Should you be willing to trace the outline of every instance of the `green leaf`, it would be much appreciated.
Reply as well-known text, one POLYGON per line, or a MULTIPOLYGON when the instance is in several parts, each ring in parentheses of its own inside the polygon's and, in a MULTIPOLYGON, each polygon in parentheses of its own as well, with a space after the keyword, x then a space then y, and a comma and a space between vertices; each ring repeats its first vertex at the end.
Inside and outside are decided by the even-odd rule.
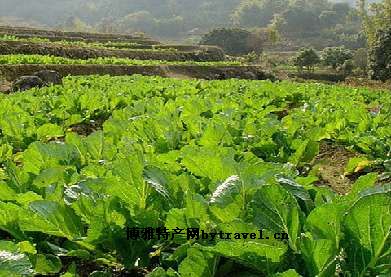
POLYGON ((236 175, 236 167, 237 165, 234 159, 235 152, 231 148, 213 147, 189 147, 191 146, 182 148, 182 153, 183 157, 182 164, 190 170, 194 175, 202 177, 206 177, 210 178, 214 182, 223 181, 229 177, 229 176, 236 175))
POLYGON ((376 173, 371 173, 364 176, 362 176, 353 184, 351 192, 341 200, 343 200, 353 202, 358 199, 360 193, 367 189, 374 187, 378 178, 378 174, 376 173))
POLYGON ((32 217, 22 217, 20 224, 22 230, 27 231, 41 232, 47 234, 67 238, 71 240, 76 239, 81 237, 83 228, 82 227, 80 219, 75 214, 72 209, 55 202, 42 200, 44 201, 37 201, 30 203, 30 209, 32 212, 32 217))
POLYGON ((297 247, 296 243, 301 230, 300 217, 300 209, 296 200, 293 195, 279 185, 266 185, 259 189, 254 196, 251 202, 251 211, 253 223, 261 228, 280 233, 284 232, 289 235, 289 240, 291 248, 296 251, 297 247))
POLYGON ((46 275, 47 274, 53 274, 57 273, 61 270, 62 266, 61 260, 57 256, 51 255, 47 255, 39 254, 35 256, 34 257, 34 268, 37 273, 46 275))
POLYGON ((217 257, 211 253, 207 251, 202 251, 201 249, 194 247, 187 249, 187 257, 183 260, 179 266, 178 272, 183 276, 196 277, 214 277, 217 268, 217 257))
POLYGON ((0 202, 0 229, 7 232, 13 236, 14 238, 21 239, 25 237, 24 233, 20 230, 19 223, 19 219, 20 221, 19 215, 25 213, 25 211, 20 207, 14 204, 10 203, 8 203, 0 202))
POLYGON ((303 140, 297 140, 293 142, 293 145, 296 146, 295 150, 296 150, 294 154, 290 157, 289 161, 294 165, 296 166, 298 165, 302 162, 310 162, 319 152, 319 144, 320 143, 308 140, 301 141, 303 140))
POLYGON ((314 209, 307 218, 306 224, 307 228, 311 231, 312 236, 316 239, 327 239, 333 242, 336 248, 339 249, 339 243, 342 237, 341 230, 341 219, 344 213, 344 209, 338 205, 334 203, 328 203, 330 204, 325 204, 314 209))
POLYGON ((77 273, 77 267, 75 263, 72 263, 68 268, 66 273, 62 274, 61 277, 78 277, 79 275, 77 273))
POLYGON ((222 144, 232 144, 232 138, 226 127, 224 124, 211 122, 206 129, 203 135, 200 140, 200 145, 205 146, 216 146, 222 144))
POLYGON ((219 241, 216 245, 204 248, 210 251, 238 262, 257 270, 267 273, 273 272, 275 270, 282 260, 283 255, 287 252, 287 248, 285 245, 281 243, 280 246, 271 244, 254 241, 219 241))
POLYGON ((347 255, 346 260, 349 268, 354 276, 362 276, 372 270, 378 265, 379 260, 384 259, 391 260, 391 242, 390 238, 391 222, 391 192, 386 193, 378 193, 366 195, 358 200, 350 209, 347 213, 343 222, 345 233, 344 245, 347 255))
POLYGON ((331 276, 335 273, 336 269, 336 257, 338 253, 334 241, 325 239, 314 239, 310 236, 306 235, 302 240, 301 247, 301 252, 303 257, 305 261, 305 264, 311 276, 322 276, 326 277, 331 276))
POLYGON ((367 167, 371 165, 372 162, 370 161, 365 157, 355 157, 350 159, 345 169, 345 175, 350 175, 348 174, 356 173, 361 171, 367 167))
POLYGON ((23 254, 20 250, 18 246, 13 243, 9 241, 0 241, 0 276, 32 276, 34 272, 32 268, 32 265, 27 255, 23 254))
POLYGON ((33 182, 36 187, 40 188, 45 188, 53 184, 55 184, 59 182, 64 182, 65 174, 66 167, 52 167, 54 168, 49 168, 44 170, 35 178, 33 182))
POLYGON ((79 157, 77 150, 73 146, 67 145, 55 144, 51 143, 47 144, 37 142, 30 145, 28 149, 23 153, 24 170, 37 175, 44 169, 66 165, 69 165, 76 162, 79 157))
POLYGON ((291 269, 282 273, 278 273, 272 276, 275 277, 301 277, 301 275, 297 273, 294 269, 291 269))
POLYGON ((8 201, 15 200, 17 194, 16 193, 16 192, 5 183, 0 181, 0 201, 8 201))
POLYGON ((62 137, 64 134, 63 128, 55 124, 52 124, 48 123, 40 126, 37 130, 37 135, 39 140, 48 140, 52 138, 62 137))

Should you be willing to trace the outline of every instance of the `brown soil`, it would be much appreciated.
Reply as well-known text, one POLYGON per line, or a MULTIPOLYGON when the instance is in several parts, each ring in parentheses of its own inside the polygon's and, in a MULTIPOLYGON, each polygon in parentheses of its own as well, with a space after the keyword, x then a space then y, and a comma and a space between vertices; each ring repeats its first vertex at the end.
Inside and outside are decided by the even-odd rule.
POLYGON ((26 54, 31 55, 35 54, 44 55, 49 55, 75 59, 85 59, 103 57, 110 57, 125 58, 143 60, 154 60, 177 61, 220 61, 224 60, 224 53, 218 48, 208 47, 210 48, 199 48, 203 50, 190 52, 170 51, 153 51, 110 49, 68 46, 66 45, 46 43, 28 43, 17 41, 4 41, 0 43, 0 53, 4 55, 9 54, 26 54))
POLYGON ((72 75, 110 75, 114 76, 139 74, 149 76, 156 76, 169 77, 174 75, 186 76, 191 78, 211 80, 236 78, 243 79, 250 79, 255 76, 257 80, 273 79, 273 76, 266 73, 260 67, 254 66, 210 66, 188 65, 162 66, 133 66, 111 65, 0 65, 0 74, 10 81, 14 80, 19 77, 25 75, 29 75, 41 70, 54 70, 58 72, 63 76, 72 75))
POLYGON ((349 178, 344 175, 344 171, 348 163, 351 158, 359 156, 359 154, 347 150, 342 146, 335 145, 328 143, 322 143, 320 149, 320 153, 315 159, 312 166, 316 171, 319 178, 320 178, 319 185, 325 185, 330 187, 336 192, 340 194, 345 194, 350 191, 354 178, 349 178))
POLYGON ((0 93, 2 93, 7 94, 11 92, 12 88, 12 84, 9 82, 5 80, 1 80, 0 78, 0 93))
POLYGON ((93 133, 94 132, 102 129, 103 123, 107 120, 103 118, 98 118, 100 119, 93 120, 88 123, 84 123, 76 124, 70 127, 69 130, 69 131, 77 133, 79 135, 83 136, 87 136, 93 133))
POLYGON ((346 86, 353 87, 367 87, 372 89, 387 90, 391 91, 391 81, 384 82, 372 80, 369 80, 365 78, 356 78, 350 77, 352 78, 347 78, 344 83, 341 84, 346 86))

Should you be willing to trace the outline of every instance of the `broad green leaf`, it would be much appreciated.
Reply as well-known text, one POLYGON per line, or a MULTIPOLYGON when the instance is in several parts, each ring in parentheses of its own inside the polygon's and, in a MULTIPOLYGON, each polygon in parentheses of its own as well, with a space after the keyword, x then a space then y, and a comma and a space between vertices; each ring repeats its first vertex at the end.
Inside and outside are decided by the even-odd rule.
POLYGON ((200 145, 205 146, 215 146, 223 144, 229 145, 233 143, 232 138, 229 132, 226 127, 221 123, 210 123, 206 129, 203 135, 200 140, 200 145))
POLYGON ((64 183, 65 179, 65 173, 66 167, 51 167, 53 168, 48 168, 42 171, 34 180, 33 184, 39 188, 45 188, 53 184, 60 182, 64 183))
POLYGON ((217 257, 211 253, 207 251, 202 251, 201 249, 194 247, 188 249, 187 253, 187 257, 180 263, 178 271, 182 276, 197 277, 214 277, 217 268, 217 257))
POLYGON ((0 202, 0 229, 7 232, 13 236, 14 238, 21 239, 25 237, 25 236, 21 230, 19 225, 20 221, 20 214, 21 214, 25 213, 24 209, 14 204, 10 203, 8 203, 0 202))
POLYGON ((313 210, 307 218, 306 225, 309 230, 310 230, 312 235, 315 240, 326 239, 334 242, 335 248, 339 249, 339 243, 342 237, 341 230, 341 219, 344 213, 344 209, 337 204, 333 203, 329 203, 318 207, 313 210))
POLYGON ((229 176, 236 175, 236 168, 237 164, 234 160, 234 156, 235 152, 231 148, 213 147, 183 147, 182 152, 183 158, 182 163, 185 167, 189 169, 193 174, 197 176, 210 178, 214 182, 223 181, 229 177, 229 176))
POLYGON ((261 242, 255 241, 233 240, 231 241, 219 241, 216 245, 204 248, 216 254, 220 255, 224 257, 229 258, 251 268, 267 273, 273 272, 281 262, 284 254, 285 254, 287 249, 283 243, 279 246, 261 242))
POLYGON ((335 273, 336 267, 336 257, 338 253, 337 249, 335 245, 334 241, 325 239, 314 239, 310 236, 306 235, 302 240, 300 249, 302 254, 305 261, 305 264, 311 276, 322 276, 326 277, 331 276, 335 273))
POLYGON ((296 200, 293 195, 279 185, 268 185, 260 188, 254 196, 250 204, 251 210, 252 222, 260 228, 280 233, 284 232, 289 235, 289 240, 291 248, 296 251, 297 249, 297 240, 301 230, 300 215, 301 212, 296 200))
POLYGON ((347 213, 343 221, 345 235, 344 246, 347 256, 346 260, 350 271, 355 276, 362 276, 375 268, 380 260, 384 258, 391 259, 391 242, 390 238, 391 222, 391 192, 386 193, 378 193, 365 196, 359 199, 350 209, 347 213))
POLYGON ((16 193, 16 192, 5 183, 0 181, 0 201, 8 201, 15 200, 17 194, 16 193))
POLYGON ((51 235, 67 238, 71 240, 76 239, 81 237, 83 229, 80 220, 73 211, 74 210, 55 202, 42 200, 44 201, 35 201, 30 204, 30 209, 32 212, 32 217, 22 217, 20 224, 22 230, 27 231, 40 232, 51 235))
POLYGON ((31 173, 38 175, 43 169, 60 166, 69 165, 75 162, 79 159, 79 155, 76 149, 69 145, 55 144, 51 143, 47 144, 39 143, 37 142, 30 145, 28 149, 24 152, 23 156, 24 170, 31 173))

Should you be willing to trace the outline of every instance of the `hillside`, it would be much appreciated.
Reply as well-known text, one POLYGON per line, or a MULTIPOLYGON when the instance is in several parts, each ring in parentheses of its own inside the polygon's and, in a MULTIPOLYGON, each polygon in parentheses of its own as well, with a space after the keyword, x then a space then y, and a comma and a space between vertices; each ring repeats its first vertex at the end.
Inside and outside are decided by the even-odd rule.
MULTIPOLYGON (((274 15, 280 14, 287 21, 286 25, 292 27, 295 32, 301 32, 310 26, 312 28, 311 32, 318 32, 323 23, 319 19, 323 13, 336 12, 336 17, 341 17, 348 8, 341 6, 334 8, 332 3, 345 1, 326 0, 314 1, 310 0, 298 1, 281 0, 277 1, 267 0, 203 0, 199 1, 179 0, 116 0, 112 1, 104 0, 91 1, 87 0, 64 1, 34 0, 29 1, 19 0, 0 0, 0 21, 4 26, 8 23, 54 27, 62 29, 73 30, 113 32, 143 32, 159 38, 179 38, 184 39, 189 38, 193 34, 201 34, 217 27, 230 27, 234 26, 246 28, 265 27, 272 23, 274 15), (311 24, 302 24, 299 19, 305 19, 311 20, 311 24), (294 16, 290 21, 289 16, 294 16)), ((334 22, 336 18, 329 18, 335 27, 338 24, 347 25, 342 22, 334 22)))

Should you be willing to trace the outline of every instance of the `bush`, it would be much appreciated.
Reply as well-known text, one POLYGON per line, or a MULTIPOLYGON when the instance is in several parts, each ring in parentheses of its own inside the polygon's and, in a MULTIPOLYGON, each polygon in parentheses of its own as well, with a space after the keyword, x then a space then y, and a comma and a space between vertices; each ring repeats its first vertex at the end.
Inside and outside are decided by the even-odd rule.
POLYGON ((370 71, 370 76, 372 79, 385 81, 391 79, 391 28, 387 29, 389 30, 383 31, 379 31, 376 37, 376 41, 371 48, 369 57, 370 57, 369 63, 370 71))
POLYGON ((346 61, 352 59, 353 57, 353 53, 348 49, 347 49, 343 46, 341 47, 329 47, 324 49, 321 56, 322 56, 322 60, 323 64, 327 66, 331 66, 333 69, 337 69, 337 68, 342 66, 346 61))
POLYGON ((215 45, 221 47, 227 54, 234 55, 245 55, 254 52, 258 54, 262 52, 263 45, 265 41, 263 37, 259 34, 252 33, 248 31, 241 29, 236 28, 230 29, 223 28, 221 29, 216 29, 207 34, 203 36, 200 43, 204 45, 215 45))
POLYGON ((343 65, 342 65, 337 68, 338 72, 340 72, 347 76, 347 75, 351 75, 353 72, 354 68, 355 68, 352 60, 346 60, 343 65))
POLYGON ((299 71, 301 71, 305 67, 309 71, 314 71, 314 69, 315 65, 319 64, 320 60, 319 56, 315 50, 311 48, 305 48, 300 51, 298 55, 294 59, 294 65, 298 67, 299 71))

